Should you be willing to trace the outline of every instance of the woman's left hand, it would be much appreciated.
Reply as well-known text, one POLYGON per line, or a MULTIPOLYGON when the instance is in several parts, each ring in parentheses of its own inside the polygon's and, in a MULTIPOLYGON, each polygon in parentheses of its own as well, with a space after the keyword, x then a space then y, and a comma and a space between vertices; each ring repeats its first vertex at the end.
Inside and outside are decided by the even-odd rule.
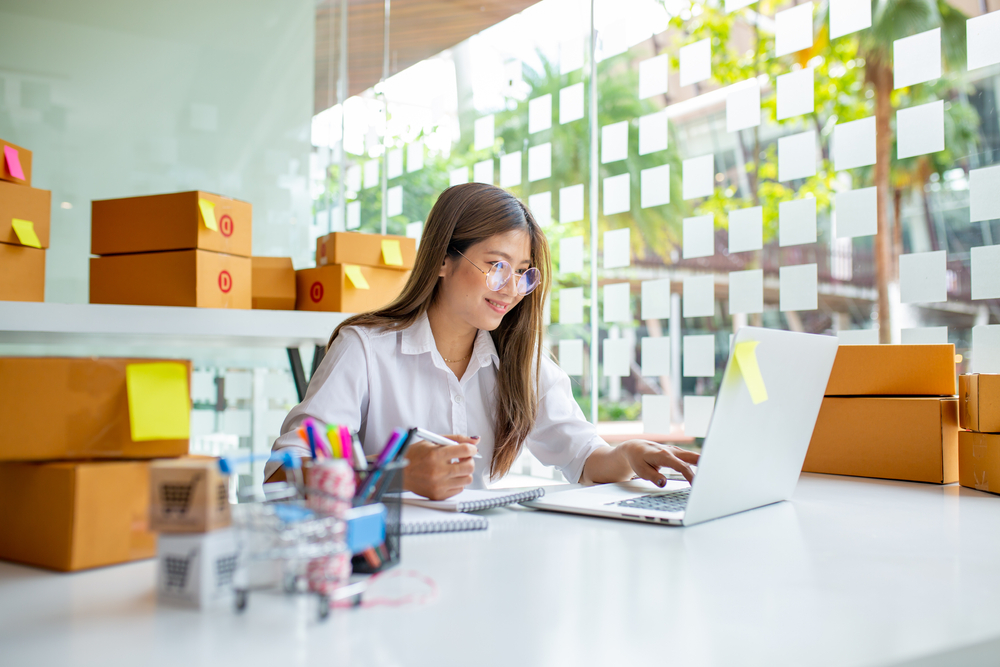
POLYGON ((690 466, 699 462, 699 454, 672 445, 661 445, 645 440, 631 440, 620 443, 615 449, 625 460, 638 477, 648 480, 662 488, 666 485, 667 478, 658 470, 663 466, 680 472, 688 482, 692 482, 694 478, 694 472, 690 466))

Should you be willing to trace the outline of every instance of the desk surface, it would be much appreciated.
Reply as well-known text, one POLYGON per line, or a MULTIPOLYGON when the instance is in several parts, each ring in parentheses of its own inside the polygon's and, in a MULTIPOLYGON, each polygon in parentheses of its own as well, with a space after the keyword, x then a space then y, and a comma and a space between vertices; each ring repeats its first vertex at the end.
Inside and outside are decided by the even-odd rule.
MULTIPOLYGON (((585 665, 664 664, 697 665, 892 665, 937 655, 911 664, 991 664, 982 656, 1000 656, 1000 497, 960 488, 812 475, 802 476, 793 501, 688 528, 674 528, 523 510, 493 510, 488 532, 405 537, 402 569, 419 571, 437 582, 439 598, 423 606, 333 611, 327 623, 317 623, 309 600, 262 593, 252 596, 246 615, 238 616, 227 607, 201 612, 156 605, 153 591, 154 565, 149 561, 65 576, 0 563, 0 662, 12 665, 309 665, 585 665)), ((382 595, 403 593, 402 584, 383 582, 382 595)))

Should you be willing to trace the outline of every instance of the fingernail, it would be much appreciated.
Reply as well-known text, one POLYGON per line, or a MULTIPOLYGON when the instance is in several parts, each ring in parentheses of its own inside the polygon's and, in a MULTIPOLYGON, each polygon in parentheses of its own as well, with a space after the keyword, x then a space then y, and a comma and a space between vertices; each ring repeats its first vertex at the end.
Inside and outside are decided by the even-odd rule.
POLYGON ((665 486, 666 482, 666 478, 661 478, 655 482, 657 486, 661 487, 661 488, 665 486))
POLYGON ((476 435, 472 436, 471 435, 471 439, 477 440, 480 439, 480 436, 476 435))

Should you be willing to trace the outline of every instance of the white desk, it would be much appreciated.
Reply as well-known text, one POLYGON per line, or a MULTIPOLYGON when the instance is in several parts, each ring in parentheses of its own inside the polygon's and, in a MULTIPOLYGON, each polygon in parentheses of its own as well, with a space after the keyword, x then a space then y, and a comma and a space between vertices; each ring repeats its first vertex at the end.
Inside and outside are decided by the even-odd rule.
POLYGON ((242 617, 225 608, 204 612, 157 606, 153 592, 154 567, 150 561, 66 576, 5 564, 0 565, 0 663, 12 665, 285 665, 650 665, 988 665, 1000 660, 1000 498, 962 488, 804 475, 794 501, 684 529, 519 510, 494 510, 488 532, 405 537, 402 568, 420 571, 438 582, 440 598, 425 606, 334 611, 327 623, 317 623, 311 600, 256 594, 242 617))

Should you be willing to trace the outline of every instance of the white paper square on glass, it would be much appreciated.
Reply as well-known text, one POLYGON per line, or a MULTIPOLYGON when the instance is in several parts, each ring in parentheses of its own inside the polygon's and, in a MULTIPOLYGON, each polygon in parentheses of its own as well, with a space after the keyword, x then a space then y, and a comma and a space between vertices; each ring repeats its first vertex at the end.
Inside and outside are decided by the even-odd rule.
POLYGON ((876 235, 877 231, 877 187, 859 189, 836 193, 834 203, 834 222, 836 238, 847 238, 876 235))
POLYGON ((559 366, 567 375, 574 376, 581 376, 583 373, 583 339, 559 340, 559 366))
POLYGON ((684 396, 684 434, 689 437, 703 438, 707 436, 714 408, 715 397, 711 396, 684 396))
POLYGON ((528 181, 533 182, 551 177, 551 143, 547 143, 530 147, 528 151, 528 181))
POLYGON ((603 321, 608 323, 621 322, 631 322, 633 318, 630 305, 630 283, 620 283, 604 284, 603 289, 603 321))
POLYGON ((403 211, 403 186, 395 186, 387 190, 386 216, 391 217, 401 215, 403 211))
POLYGON ((778 181, 785 181, 806 178, 815 175, 817 166, 816 147, 816 134, 814 130, 778 138, 778 181))
POLYGON ((543 227, 549 226, 552 221, 552 209, 551 192, 547 191, 533 194, 528 197, 528 206, 532 213, 537 223, 543 227))
POLYGON ((990 245, 992 246, 972 247, 971 252, 971 299, 991 299, 1000 298, 1000 245, 990 245))
POLYGON ((686 259, 713 256, 715 248, 714 216, 710 214, 683 219, 682 224, 683 258, 686 259))
POLYGON ((818 309, 818 269, 817 264, 804 264, 806 265, 784 266, 779 268, 779 307, 781 311, 809 311, 818 309))
POLYGON ((833 139, 833 155, 835 170, 839 171, 863 166, 874 165, 876 161, 876 121, 874 116, 835 125, 833 139))
POLYGON ((683 377, 715 377, 715 335, 692 335, 683 337, 683 377))
POLYGON ((905 328, 901 329, 901 344, 906 345, 935 345, 948 343, 948 326, 938 326, 936 327, 927 327, 905 328))
POLYGON ((667 93, 668 87, 669 63, 667 54, 663 54, 639 62, 639 100, 646 99, 655 95, 667 93))
POLYGON ((615 176, 606 177, 603 181, 603 211, 604 215, 609 215, 626 212, 630 210, 630 173, 625 173, 615 176))
POLYGON ((668 434, 672 432, 671 415, 671 397, 657 394, 642 394, 642 424, 643 432, 647 434, 668 434))
POLYGON ((643 116, 639 118, 639 155, 644 155, 668 149, 668 118, 665 108, 664 110, 643 116))
POLYGON ((640 202, 641 208, 646 208, 668 204, 670 200, 670 164, 665 164, 660 166, 642 170, 640 176, 640 202))
POLYGON ((584 64, 585 56, 585 48, 583 36, 577 36, 568 38, 560 42, 560 74, 565 75, 582 68, 584 64))
POLYGON ((559 103, 559 114, 560 124, 564 124, 584 118, 584 84, 580 82, 561 89, 559 103))
POLYGON ((758 206, 744 209, 732 210, 729 215, 729 253, 761 250, 763 246, 763 230, 762 207, 758 206))
POLYGON ((939 78, 941 74, 941 31, 939 27, 931 30, 893 41, 894 89, 901 88, 939 78))
POLYGON ((357 192, 362 189, 362 169, 360 165, 355 165, 348 168, 346 174, 345 183, 347 191, 357 192))
POLYGON ((628 121, 622 121, 617 123, 606 125, 601 128, 601 160, 603 164, 626 159, 628 152, 628 121))
POLYGON ((972 327, 972 349, 971 372, 985 374, 1000 374, 1000 325, 981 325, 972 327))
POLYGON ((474 150, 478 150, 492 149, 495 139, 495 118, 493 114, 476 119, 474 126, 474 150))
POLYGON ((713 275, 688 276, 683 279, 683 317, 712 317, 715 312, 715 295, 714 291, 715 283, 713 275))
POLYGON ((391 180, 402 175, 403 171, 403 161, 404 157, 403 148, 389 150, 387 154, 387 178, 391 180))
POLYGON ((707 38, 680 48, 679 53, 680 85, 685 86, 706 80, 711 77, 711 40, 707 38))
POLYGON ((582 287, 576 287, 574 288, 564 288, 559 291, 559 324, 583 324, 583 311, 584 291, 582 287))
POLYGON ((897 158, 902 159, 944 150, 945 146, 944 131, 944 102, 940 100, 926 104, 898 110, 896 115, 897 137, 897 158))
POLYGON ((816 223, 817 205, 816 198, 808 197, 779 203, 779 247, 815 243, 817 239, 817 227, 816 223))
POLYGON ((814 71, 812 67, 800 70, 776 77, 777 85, 777 92, 776 115, 778 121, 814 112, 814 71))
POLYGON ((737 10, 755 3, 758 0, 725 0, 725 12, 730 13, 737 10))
POLYGON ((500 157, 500 187, 507 188, 521 185, 522 181, 522 153, 519 151, 506 154, 500 157))
POLYGON ((649 377, 670 376, 670 362, 671 350, 669 337, 652 337, 646 336, 641 339, 641 375, 649 377))
POLYGON ((468 167, 460 167, 449 171, 449 186, 452 187, 459 185, 464 184, 469 182, 469 171, 468 167))
POLYGON ((870 27, 872 23, 871 8, 871 0, 830 0, 829 9, 830 40, 870 27))
POLYGON ((494 161, 491 159, 474 164, 473 169, 473 181, 475 182, 493 185, 494 183, 494 161))
POLYGON ((742 129, 759 126, 761 118, 760 103, 760 90, 758 80, 753 78, 729 86, 727 90, 726 105, 727 132, 734 132, 742 129))
POLYGON ((875 345, 879 344, 879 333, 877 329, 858 329, 856 330, 842 330, 837 332, 838 342, 839 345, 875 345))
POLYGON ((1000 165, 986 168, 969 170, 969 181, 970 217, 972 222, 992 220, 1000 218, 1000 165))
POLYGON ((529 134, 531 134, 551 128, 552 114, 552 98, 551 94, 546 94, 533 99, 529 100, 529 134))
POLYGON ((688 159, 683 161, 682 187, 684 200, 711 196, 714 189, 714 154, 688 159))
POLYGON ((378 160, 369 160, 364 163, 364 189, 380 186, 380 166, 378 160))
POLYGON ((996 39, 1000 31, 1000 12, 995 11, 967 20, 967 69, 969 70, 1000 63, 1000 40, 996 39))
POLYGON ((418 248, 423 229, 424 222, 418 221, 407 223, 405 230, 405 236, 416 240, 418 248))
POLYGON ((560 240, 560 255, 559 270, 561 274, 574 273, 581 273, 583 269, 584 236, 576 236, 574 237, 567 237, 560 240))
POLYGON ((775 14, 775 56, 787 55, 811 47, 813 43, 813 9, 812 2, 805 3, 775 14))
POLYGON ((583 220, 584 214, 584 184, 577 184, 559 189, 559 219, 561 223, 569 223, 583 220))
POLYGON ((946 250, 929 252, 901 254, 899 260, 900 299, 901 303, 917 303, 942 302, 947 300, 947 285, 946 250))
POLYGON ((346 204, 346 229, 351 230, 358 229, 361 224, 361 206, 360 201, 353 201, 346 204))
POLYGON ((424 142, 417 140, 407 146, 407 172, 412 173, 421 170, 424 165, 424 142))
POLYGON ((628 377, 631 373, 629 354, 630 350, 629 339, 609 339, 603 340, 603 375, 606 377, 628 377))
POLYGON ((642 320, 657 319, 668 319, 670 315, 671 289, 671 283, 670 278, 665 279, 649 280, 641 282, 641 316, 642 320))
POLYGON ((729 272, 729 314, 736 314, 759 313, 763 312, 763 271, 759 269, 729 272))
POLYGON ((614 230, 604 232, 604 243, 603 266, 605 269, 626 267, 630 265, 631 252, 630 243, 630 228, 626 227, 625 228, 614 230))

